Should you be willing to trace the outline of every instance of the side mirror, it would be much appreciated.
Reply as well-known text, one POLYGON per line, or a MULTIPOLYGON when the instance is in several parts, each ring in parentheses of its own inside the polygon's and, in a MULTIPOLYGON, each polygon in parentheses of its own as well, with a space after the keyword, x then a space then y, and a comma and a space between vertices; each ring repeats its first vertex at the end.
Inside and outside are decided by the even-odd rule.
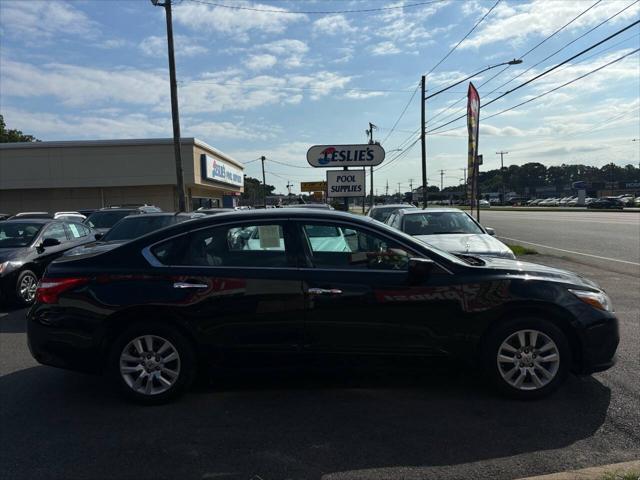
POLYGON ((412 285, 418 284, 425 280, 428 276, 434 266, 434 262, 427 258, 409 258, 409 266, 408 270, 409 274, 409 284, 412 285))
POLYGON ((61 242, 57 239, 49 237, 45 238, 44 238, 40 245, 40 247, 44 248, 49 247, 57 246, 61 244, 61 242))
POLYGON ((102 233, 95 233, 94 237, 96 241, 97 240, 101 240, 103 238, 104 234, 102 233))
POLYGON ((495 236, 495 231, 494 229, 489 227, 485 227, 486 232, 490 235, 493 236, 495 236))

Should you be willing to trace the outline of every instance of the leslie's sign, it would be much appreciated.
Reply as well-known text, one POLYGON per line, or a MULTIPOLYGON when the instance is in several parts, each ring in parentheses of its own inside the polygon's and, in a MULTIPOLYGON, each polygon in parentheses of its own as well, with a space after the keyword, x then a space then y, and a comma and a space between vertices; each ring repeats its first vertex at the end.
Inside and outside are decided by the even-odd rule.
POLYGON ((244 180, 243 171, 239 168, 227 162, 225 162, 217 158, 211 157, 205 154, 201 154, 201 166, 202 178, 205 180, 215 181, 239 187, 244 186, 244 180))
POLYGON ((385 157, 385 152, 381 145, 374 144, 364 144, 360 145, 317 145, 310 148, 307 153, 307 160, 310 165, 314 167, 353 167, 376 166, 382 163, 385 157))

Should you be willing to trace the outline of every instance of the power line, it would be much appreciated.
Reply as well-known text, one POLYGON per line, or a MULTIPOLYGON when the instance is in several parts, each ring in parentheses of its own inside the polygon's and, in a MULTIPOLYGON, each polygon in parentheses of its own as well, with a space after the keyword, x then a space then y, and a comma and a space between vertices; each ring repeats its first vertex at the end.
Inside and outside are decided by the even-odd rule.
POLYGON ((620 61, 640 51, 640 47, 620 57, 586 73, 561 85, 554 88, 525 101, 506 109, 488 116, 483 119, 486 120, 507 112, 545 96, 586 77, 620 61))
MULTIPOLYGON (((590 29, 566 44, 554 52, 528 68, 504 83, 500 85, 486 95, 490 95, 500 88, 508 84, 531 70, 557 54, 593 31, 631 7, 640 0, 636 0, 629 5, 590 29)), ((584 12, 581 15, 585 13, 592 8, 601 2, 597 2, 584 12)))
MULTIPOLYGON (((602 40, 590 46, 569 58, 546 70, 526 81, 498 96, 481 106, 481 108, 485 107, 493 103, 507 95, 516 91, 534 81, 554 71, 560 67, 591 50, 629 29, 640 23, 640 19, 621 29, 602 40)), ((440 129, 465 117, 466 113, 456 118, 429 130, 425 133, 431 133, 440 129)))
MULTIPOLYGON (((552 33, 539 42, 533 47, 523 54, 517 58, 523 58, 538 48, 553 37, 573 23, 602 1, 599 0, 583 11, 552 33)), ((632 4, 610 17, 601 23, 573 41, 569 43, 550 56, 552 56, 584 36, 610 20, 634 4, 632 4)), ((453 108, 465 99, 467 95, 465 95, 445 109, 439 112, 426 122, 428 124, 433 123, 434 120, 453 108)), ((482 87, 506 71, 512 65, 507 65, 487 80, 480 84, 478 88, 482 87)), ((489 95, 508 83, 510 82, 500 85, 486 95, 489 95)), ((447 115, 445 119, 450 117, 452 115, 447 115)), ((454 116, 456 113, 452 113, 454 116)))
POLYGON ((410 96, 409 100, 402 111, 400 115, 389 132, 381 142, 383 145, 393 132, 400 121, 403 117, 407 110, 409 106, 412 102, 415 97, 415 96, 419 89, 419 85, 417 85, 413 91, 412 95, 410 96))
POLYGON ((428 76, 454 52, 462 42, 468 38, 471 34, 484 20, 496 7, 500 2, 502 0, 497 0, 496 2, 475 25, 471 28, 455 46, 451 48, 449 52, 427 72, 425 76, 428 76))
POLYGON ((337 14, 360 13, 367 13, 394 10, 405 9, 449 1, 447 0, 432 0, 414 3, 412 4, 373 8, 344 10, 308 11, 294 11, 277 9, 265 9, 236 5, 229 5, 203 0, 189 0, 191 2, 235 10, 243 10, 266 13, 296 15, 306 14, 307 15, 324 15, 337 14))
MULTIPOLYGON (((559 86, 553 88, 521 103, 491 115, 484 118, 486 120, 507 112, 525 104, 529 103, 535 100, 560 89, 601 70, 609 66, 622 60, 627 57, 637 53, 640 49, 636 49, 620 57, 571 80, 559 86)), ((462 126, 449 129, 442 132, 439 132, 440 134, 462 128, 462 126)), ((490 103, 488 103, 479 107, 482 109, 490 103)))

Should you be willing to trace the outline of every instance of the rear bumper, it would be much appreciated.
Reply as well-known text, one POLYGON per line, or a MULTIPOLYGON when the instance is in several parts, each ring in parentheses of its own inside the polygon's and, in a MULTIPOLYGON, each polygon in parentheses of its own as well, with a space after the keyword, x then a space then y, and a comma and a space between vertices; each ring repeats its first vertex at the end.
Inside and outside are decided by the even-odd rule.
POLYGON ((27 334, 28 346, 33 358, 41 364, 71 370, 87 373, 100 373, 104 365, 102 352, 99 347, 99 342, 91 336, 85 335, 78 331, 53 325, 47 325, 47 319, 33 314, 34 308, 27 314, 27 334))

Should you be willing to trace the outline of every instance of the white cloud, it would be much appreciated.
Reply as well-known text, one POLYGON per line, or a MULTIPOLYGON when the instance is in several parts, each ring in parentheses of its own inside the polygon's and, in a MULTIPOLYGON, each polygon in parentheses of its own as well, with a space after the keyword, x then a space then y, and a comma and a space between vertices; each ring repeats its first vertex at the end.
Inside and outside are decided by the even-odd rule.
POLYGON ((38 138, 42 140, 59 139, 97 139, 122 138, 169 137, 171 133, 171 121, 169 116, 160 119, 156 118, 152 119, 143 114, 119 114, 115 116, 83 114, 64 115, 39 112, 28 112, 23 110, 10 108, 3 108, 3 113, 8 124, 17 125, 24 131, 33 133, 38 138))
POLYGON ((167 101, 169 88, 166 74, 154 71, 145 71, 132 68, 114 68, 102 69, 55 63, 37 66, 2 58, 2 96, 24 98, 53 97, 69 108, 86 105, 98 106, 102 104, 114 102, 123 102, 138 105, 163 105, 167 101))
MULTIPOLYGON (((22 130, 35 133, 40 140, 59 139, 93 139, 171 137, 171 116, 153 117, 143 114, 128 114, 116 109, 103 109, 99 111, 65 115, 39 112, 28 112, 20 109, 7 108, 2 111, 6 121, 12 125, 19 125, 22 130)), ((187 117, 182 119, 182 133, 184 137, 195 136, 206 140, 210 138, 212 142, 222 140, 265 140, 274 136, 277 129, 271 128, 247 126, 241 123, 204 121, 187 117)))
POLYGON ((303 66, 303 61, 304 55, 308 52, 309 48, 305 42, 294 39, 282 39, 261 45, 260 48, 266 51, 282 58, 282 64, 287 68, 298 68, 303 66))
POLYGON ((249 69, 258 71, 273 67, 277 63, 277 59, 274 55, 268 54, 258 54, 256 55, 252 55, 245 59, 243 62, 249 69))
MULTIPOLYGON (((143 70, 123 67, 102 69, 63 64, 47 64, 39 66, 3 59, 1 75, 3 103, 12 98, 53 98, 61 105, 68 108, 86 107, 99 108, 106 106, 115 107, 122 105, 145 105, 153 111, 167 112, 169 108, 169 89, 166 70, 143 70)), ((353 77, 329 71, 320 71, 311 76, 289 74, 277 76, 266 75, 246 76, 241 70, 232 68, 218 72, 202 74, 198 79, 191 80, 186 77, 179 85, 180 110, 185 114, 202 113, 214 113, 234 110, 241 111, 269 105, 300 103, 304 95, 314 101, 331 94, 335 95, 347 87, 353 77)))
POLYGON ((346 18, 344 15, 338 14, 328 15, 320 18, 313 23, 313 29, 314 33, 322 35, 342 35, 346 33, 354 32, 354 28, 346 18))
MULTIPOLYGON (((389 10, 375 17, 376 30, 370 30, 373 35, 384 40, 378 47, 375 54, 416 53, 420 48, 433 43, 432 39, 435 34, 449 29, 449 27, 435 29, 427 25, 427 21, 441 9, 447 6, 450 2, 441 2, 421 7, 409 9, 401 9, 389 10)), ((389 4, 389 6, 402 5, 404 1, 389 4)))
MULTIPOLYGON (((167 57, 167 41, 166 37, 156 36, 150 36, 143 39, 138 46, 142 53, 148 56, 159 57, 167 57)), ((186 57, 196 56, 206 54, 208 49, 194 42, 190 37, 182 35, 177 35, 174 37, 175 45, 176 55, 186 57)))
MULTIPOLYGON (((520 45, 530 38, 547 36, 562 26, 589 6, 584 1, 578 0, 568 1, 538 0, 527 3, 515 3, 511 5, 506 2, 499 4, 491 15, 491 21, 483 22, 477 31, 468 39, 461 44, 459 48, 477 48, 491 43, 508 42, 515 46, 520 45)), ((568 32, 596 25, 625 7, 630 2, 606 1, 596 6, 567 27, 568 32)), ((637 16, 640 11, 640 5, 636 4, 612 20, 611 25, 637 16)))
POLYGON ((60 36, 75 35, 88 38, 96 37, 97 24, 88 18, 86 14, 68 2, 55 2, 48 0, 42 1, 32 0, 18 2, 3 2, 0 8, 0 24, 4 30, 13 36, 21 38, 28 42, 39 40, 52 40, 60 36))
POLYGON ((371 53, 376 56, 396 54, 402 52, 393 42, 389 41, 385 41, 375 45, 371 49, 371 53))
MULTIPOLYGON (((176 7, 173 14, 176 22, 182 26, 196 31, 213 31, 227 35, 229 40, 247 41, 249 32, 281 33, 291 24, 307 20, 306 15, 292 13, 288 14, 276 14, 268 12, 234 9, 202 4, 197 4, 184 2, 176 7)), ((289 10, 277 6, 243 1, 235 1, 233 6, 242 6, 259 9, 278 10, 284 12, 289 10)))

